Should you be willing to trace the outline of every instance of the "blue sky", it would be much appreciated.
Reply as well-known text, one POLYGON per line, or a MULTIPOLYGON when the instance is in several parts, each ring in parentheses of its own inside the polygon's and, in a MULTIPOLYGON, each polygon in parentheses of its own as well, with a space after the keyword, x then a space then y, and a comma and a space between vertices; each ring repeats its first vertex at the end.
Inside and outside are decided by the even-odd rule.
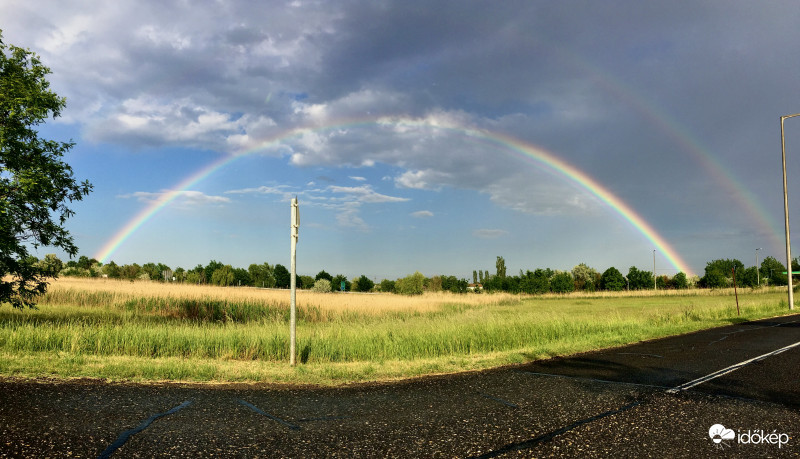
MULTIPOLYGON (((62 117, 43 126, 42 135, 78 143, 67 158, 79 179, 88 179, 96 186, 68 223, 82 254, 94 256, 139 212, 208 165, 237 154, 238 158, 189 188, 130 235, 108 258, 120 264, 154 262, 189 268, 213 259, 243 267, 262 262, 289 264, 289 198, 299 196, 302 216, 297 270, 312 275, 321 271, 394 279, 415 271, 471 278, 472 269, 494 270, 495 256, 504 255, 509 272, 540 267, 567 270, 583 262, 602 272, 607 267, 652 269, 654 244, 612 208, 567 177, 498 144, 470 137, 463 129, 508 136, 541 149, 589 175, 648 222, 696 274, 715 258, 737 258, 752 266, 756 254, 784 259, 779 116, 800 111, 797 89, 800 11, 793 2, 641 2, 637 1, 379 2, 282 2, 10 1, 0 4, 4 42, 33 49, 51 69, 52 88, 69 103, 62 117)), ((800 149, 800 127, 787 120, 791 196, 800 196, 791 149, 800 149)), ((662 254, 656 253, 657 274, 676 273, 662 254)))

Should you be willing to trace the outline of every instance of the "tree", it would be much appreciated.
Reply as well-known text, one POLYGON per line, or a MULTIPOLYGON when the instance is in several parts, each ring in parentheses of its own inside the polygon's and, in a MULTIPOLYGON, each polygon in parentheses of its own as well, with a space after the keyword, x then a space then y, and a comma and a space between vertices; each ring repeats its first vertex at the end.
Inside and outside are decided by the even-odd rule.
POLYGON ((673 278, 672 282, 676 289, 687 289, 689 285, 688 280, 686 274, 682 272, 678 272, 673 278))
POLYGON ((568 293, 574 291, 574 281, 570 272, 557 272, 551 279, 550 283, 551 291, 554 293, 568 293))
POLYGON ((47 254, 44 259, 39 261, 39 266, 42 270, 49 277, 53 277, 57 276, 59 272, 63 269, 63 262, 54 254, 47 254))
POLYGON ((234 284, 234 276, 233 269, 231 265, 225 265, 220 268, 216 269, 213 273, 211 279, 212 284, 216 285, 225 286, 229 286, 234 284))
POLYGON ((654 285, 654 281, 653 274, 648 271, 640 271, 635 266, 631 266, 627 277, 630 289, 634 290, 651 289, 654 285))
POLYGON ((596 280, 600 277, 596 270, 583 263, 580 264, 573 267, 571 273, 574 279, 576 290, 587 290, 591 291, 595 289, 596 280))
POLYGON ((762 262, 760 268, 760 273, 762 278, 769 278, 769 285, 774 286, 783 286, 787 285, 788 279, 788 275, 782 273, 786 272, 786 267, 772 256, 767 256, 762 262))
POLYGON ((496 265, 496 272, 497 277, 502 279, 506 277, 506 267, 504 258, 501 256, 497 256, 496 265))
POLYGON ((344 281, 344 291, 350 291, 352 286, 351 282, 347 279, 345 275, 339 274, 334 276, 331 282, 333 291, 342 291, 341 285, 344 281))
POLYGON ((360 275, 355 286, 355 290, 361 292, 367 292, 371 291, 374 286, 374 282, 364 275, 360 275))
POLYGON ((478 282, 478 278, 477 271, 475 270, 473 270, 473 284, 477 284, 478 282))
POLYGON ((395 291, 395 281, 387 279, 385 279, 381 281, 380 286, 380 290, 381 292, 390 293, 394 293, 395 291))
POLYGON ((324 278, 320 278, 315 281, 313 286, 312 291, 320 293, 331 293, 331 283, 328 279, 324 278))
POLYGON ((42 246, 59 247, 72 257, 77 254, 78 249, 65 226, 66 220, 75 213, 68 205, 81 200, 92 191, 92 185, 87 181, 79 183, 74 179, 72 168, 61 159, 75 144, 39 138, 37 127, 51 117, 57 118, 66 105, 66 101, 50 90, 46 76, 52 72, 31 51, 3 43, 0 30, 0 302, 7 302, 18 308, 34 305, 36 296, 45 293, 47 286, 47 278, 56 276, 29 254, 29 249, 42 246))
POLYGON ((110 278, 121 278, 121 269, 113 260, 103 266, 103 273, 107 275, 110 278))
POLYGON ((328 273, 324 270, 322 270, 315 276, 315 280, 324 279, 328 280, 330 283, 333 279, 333 277, 328 273))
POLYGON ((425 279, 424 275, 417 271, 413 274, 397 280, 395 284, 395 292, 404 295, 419 295, 423 293, 423 288, 425 279))
POLYGON ((291 280, 291 276, 287 268, 280 264, 276 264, 274 268, 273 274, 276 282, 276 287, 285 289, 290 287, 291 280))
POLYGON ((707 263, 705 270, 705 274, 701 280, 701 285, 708 288, 719 288, 732 286, 733 269, 736 269, 737 273, 741 273, 744 269, 742 262, 736 259, 716 259, 707 263))
POLYGON ((605 271, 604 271, 600 278, 599 284, 601 289, 611 291, 620 291, 625 289, 626 285, 626 281, 622 274, 614 267, 610 267, 605 271))
POLYGON ((275 280, 272 266, 265 262, 262 264, 252 264, 247 268, 251 278, 251 285, 258 287, 262 287, 271 288, 275 286, 275 280))

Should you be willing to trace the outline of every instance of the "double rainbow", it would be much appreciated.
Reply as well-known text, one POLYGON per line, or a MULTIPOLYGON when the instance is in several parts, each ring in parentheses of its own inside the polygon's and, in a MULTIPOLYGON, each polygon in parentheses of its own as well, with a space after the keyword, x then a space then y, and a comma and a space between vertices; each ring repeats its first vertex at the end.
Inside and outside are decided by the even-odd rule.
POLYGON ((692 271, 674 248, 646 221, 626 203, 590 176, 552 153, 507 134, 461 125, 451 120, 434 122, 426 118, 383 118, 292 129, 276 135, 263 141, 256 147, 235 155, 225 156, 183 179, 132 218, 103 245, 94 258, 105 263, 119 247, 150 219, 170 203, 197 184, 238 159, 305 134, 366 125, 391 125, 412 127, 416 126, 453 131, 503 148, 521 155, 573 182, 605 203, 652 243, 654 248, 677 270, 691 275, 692 271))

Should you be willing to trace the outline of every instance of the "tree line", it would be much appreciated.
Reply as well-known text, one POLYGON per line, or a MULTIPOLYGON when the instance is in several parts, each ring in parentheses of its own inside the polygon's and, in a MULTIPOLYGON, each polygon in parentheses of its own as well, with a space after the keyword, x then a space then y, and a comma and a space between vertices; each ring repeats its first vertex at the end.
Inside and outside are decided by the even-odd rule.
MULTIPOLYGON (((631 266, 625 275, 615 267, 610 267, 601 273, 584 263, 578 264, 569 271, 554 270, 547 268, 519 271, 518 275, 508 275, 503 257, 498 255, 494 275, 487 270, 473 270, 472 283, 452 275, 436 275, 428 278, 419 272, 395 280, 385 279, 377 283, 365 275, 349 279, 343 274, 332 275, 323 270, 315 276, 297 275, 297 288, 324 292, 339 291, 372 292, 385 292, 411 295, 441 291, 457 293, 498 291, 531 294, 635 290, 661 289, 716 288, 732 287, 735 281, 737 286, 754 288, 766 285, 778 286, 787 284, 786 267, 772 256, 766 257, 759 267, 746 267, 738 259, 719 259, 708 262, 702 277, 689 277, 682 271, 670 277, 665 275, 654 276, 652 272, 631 266)), ((252 264, 246 269, 237 267, 214 260, 205 265, 199 264, 190 270, 179 267, 173 269, 162 263, 129 264, 118 265, 113 261, 104 264, 85 256, 64 263, 53 254, 48 254, 43 259, 30 261, 52 276, 101 277, 132 280, 147 280, 228 286, 246 286, 268 288, 290 288, 290 272, 282 264, 252 264)), ((792 265, 793 270, 800 270, 800 259, 794 259, 792 265)))

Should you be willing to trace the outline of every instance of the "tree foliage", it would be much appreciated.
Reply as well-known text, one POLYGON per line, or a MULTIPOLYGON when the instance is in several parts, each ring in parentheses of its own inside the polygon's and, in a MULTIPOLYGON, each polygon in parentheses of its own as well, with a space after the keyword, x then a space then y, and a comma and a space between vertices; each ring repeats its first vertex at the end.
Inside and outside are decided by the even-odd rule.
POLYGON ((620 291, 626 288, 627 283, 624 277, 616 267, 610 267, 605 271, 604 271, 600 278, 600 288, 604 290, 613 291, 620 291))
POLYGON ((57 118, 66 105, 66 101, 50 90, 46 76, 51 72, 32 51, 3 43, 0 31, 0 302, 9 302, 12 306, 20 308, 34 305, 35 297, 46 292, 48 277, 54 276, 48 267, 42 267, 27 249, 43 246, 59 247, 71 256, 76 255, 78 250, 64 224, 74 213, 69 204, 83 199, 93 188, 88 181, 76 182, 72 168, 61 159, 75 144, 71 142, 60 142, 40 138, 36 127, 52 116, 57 118))
POLYGON ((355 290, 359 292, 367 292, 371 291, 374 286, 374 282, 365 275, 361 275, 358 279, 354 286, 355 290))

